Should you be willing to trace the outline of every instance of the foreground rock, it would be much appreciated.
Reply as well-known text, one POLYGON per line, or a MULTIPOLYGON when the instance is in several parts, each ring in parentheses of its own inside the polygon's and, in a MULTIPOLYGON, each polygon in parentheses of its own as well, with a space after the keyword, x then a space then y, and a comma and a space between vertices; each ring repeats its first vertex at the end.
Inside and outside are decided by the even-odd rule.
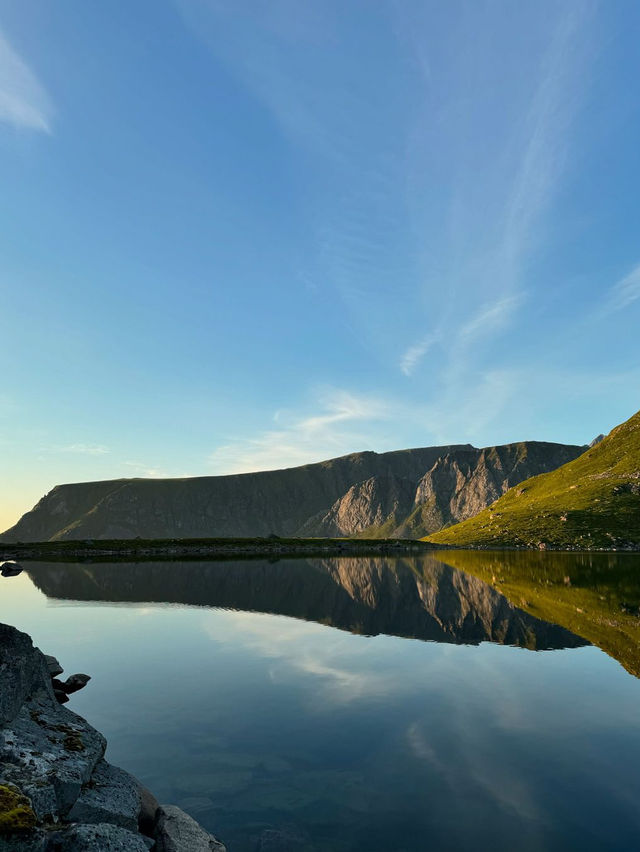
POLYGON ((161 805, 157 812, 156 833, 156 852, 181 852, 188 849, 192 852, 226 852, 223 844, 205 831, 197 822, 178 807, 170 805, 161 805))
POLYGON ((94 852, 98 850, 102 852, 148 852, 149 847, 142 836, 117 826, 107 823, 73 825, 65 831, 54 832, 46 848, 46 852, 94 852))
POLYGON ((108 823, 122 827, 134 832, 138 832, 138 818, 141 808, 141 790, 137 780, 120 768, 112 766, 104 760, 100 760, 93 772, 90 786, 83 788, 68 814, 69 819, 75 822, 108 823))
MULTIPOLYGON (((104 760, 106 739, 84 719, 61 705, 56 697, 51 675, 63 673, 57 659, 42 654, 25 634, 11 627, 0 625, 0 852, 145 852, 150 849, 160 852, 225 852, 225 847, 182 811, 169 805, 159 808, 156 799, 134 777, 104 760)), ((81 688, 89 678, 85 675, 74 675, 66 681, 76 688, 81 688)))

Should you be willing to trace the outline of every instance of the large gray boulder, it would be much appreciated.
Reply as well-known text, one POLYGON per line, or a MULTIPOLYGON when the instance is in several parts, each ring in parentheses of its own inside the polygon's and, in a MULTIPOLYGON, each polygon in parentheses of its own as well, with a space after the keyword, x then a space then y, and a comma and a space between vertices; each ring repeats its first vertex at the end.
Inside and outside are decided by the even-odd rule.
POLYGON ((0 730, 0 761, 4 776, 31 799, 33 808, 39 821, 50 815, 65 816, 80 794, 82 786, 88 782, 97 763, 103 756, 106 746, 106 739, 81 717, 60 706, 53 697, 37 695, 26 701, 15 718, 0 730))
POLYGON ((42 693, 53 701, 53 692, 47 667, 42 654, 35 649, 29 636, 5 624, 0 624, 0 726, 12 721, 17 715, 25 701, 34 693, 42 693))
POLYGON ((142 837, 121 827, 105 823, 89 825, 73 825, 66 830, 53 833, 46 852, 148 852, 148 847, 142 837))
POLYGON ((135 778, 120 768, 113 766, 101 759, 93 772, 89 784, 84 786, 66 818, 72 822, 107 823, 120 826, 132 831, 138 831, 138 820, 141 807, 141 790, 135 778))
POLYGON ((169 805, 161 805, 157 813, 156 836, 156 852, 226 852, 226 847, 212 835, 205 831, 196 821, 177 806, 169 805))

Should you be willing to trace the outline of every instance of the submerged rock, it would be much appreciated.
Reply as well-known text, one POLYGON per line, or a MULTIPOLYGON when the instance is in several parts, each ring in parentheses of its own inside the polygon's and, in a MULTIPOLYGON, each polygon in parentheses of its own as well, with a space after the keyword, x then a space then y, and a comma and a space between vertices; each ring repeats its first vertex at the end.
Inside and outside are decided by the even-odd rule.
POLYGON ((287 825, 279 828, 272 828, 263 830, 258 841, 256 852, 312 852, 313 848, 309 836, 294 825, 287 825))

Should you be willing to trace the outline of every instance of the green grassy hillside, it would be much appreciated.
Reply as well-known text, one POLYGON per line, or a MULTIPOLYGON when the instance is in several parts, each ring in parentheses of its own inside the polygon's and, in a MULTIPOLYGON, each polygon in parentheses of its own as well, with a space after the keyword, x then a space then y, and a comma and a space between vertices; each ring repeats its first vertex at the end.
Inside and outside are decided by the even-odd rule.
POLYGON ((513 488, 489 507, 474 517, 429 536, 425 540, 436 544, 469 547, 544 547, 577 549, 640 547, 640 411, 617 427, 601 442, 574 460, 552 472, 534 477, 513 488))

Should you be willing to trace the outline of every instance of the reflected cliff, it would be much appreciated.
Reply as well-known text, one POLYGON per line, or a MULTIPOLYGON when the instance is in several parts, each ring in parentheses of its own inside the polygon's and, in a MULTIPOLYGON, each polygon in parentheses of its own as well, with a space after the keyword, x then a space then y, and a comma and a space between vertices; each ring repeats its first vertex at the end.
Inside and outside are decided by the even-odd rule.
POLYGON ((470 573, 488 583, 531 615, 558 624, 590 641, 619 662, 634 676, 640 677, 640 555, 636 553, 471 551, 453 550, 440 552, 438 556, 457 569, 470 573))
POLYGON ((276 614, 317 622, 359 634, 374 635, 381 634, 458 644, 476 644, 486 641, 542 650, 584 646, 589 643, 565 628, 541 619, 513 605, 505 595, 477 577, 428 556, 402 559, 362 558, 231 562, 57 563, 31 563, 27 570, 34 584, 50 598, 81 601, 181 604, 276 614))

